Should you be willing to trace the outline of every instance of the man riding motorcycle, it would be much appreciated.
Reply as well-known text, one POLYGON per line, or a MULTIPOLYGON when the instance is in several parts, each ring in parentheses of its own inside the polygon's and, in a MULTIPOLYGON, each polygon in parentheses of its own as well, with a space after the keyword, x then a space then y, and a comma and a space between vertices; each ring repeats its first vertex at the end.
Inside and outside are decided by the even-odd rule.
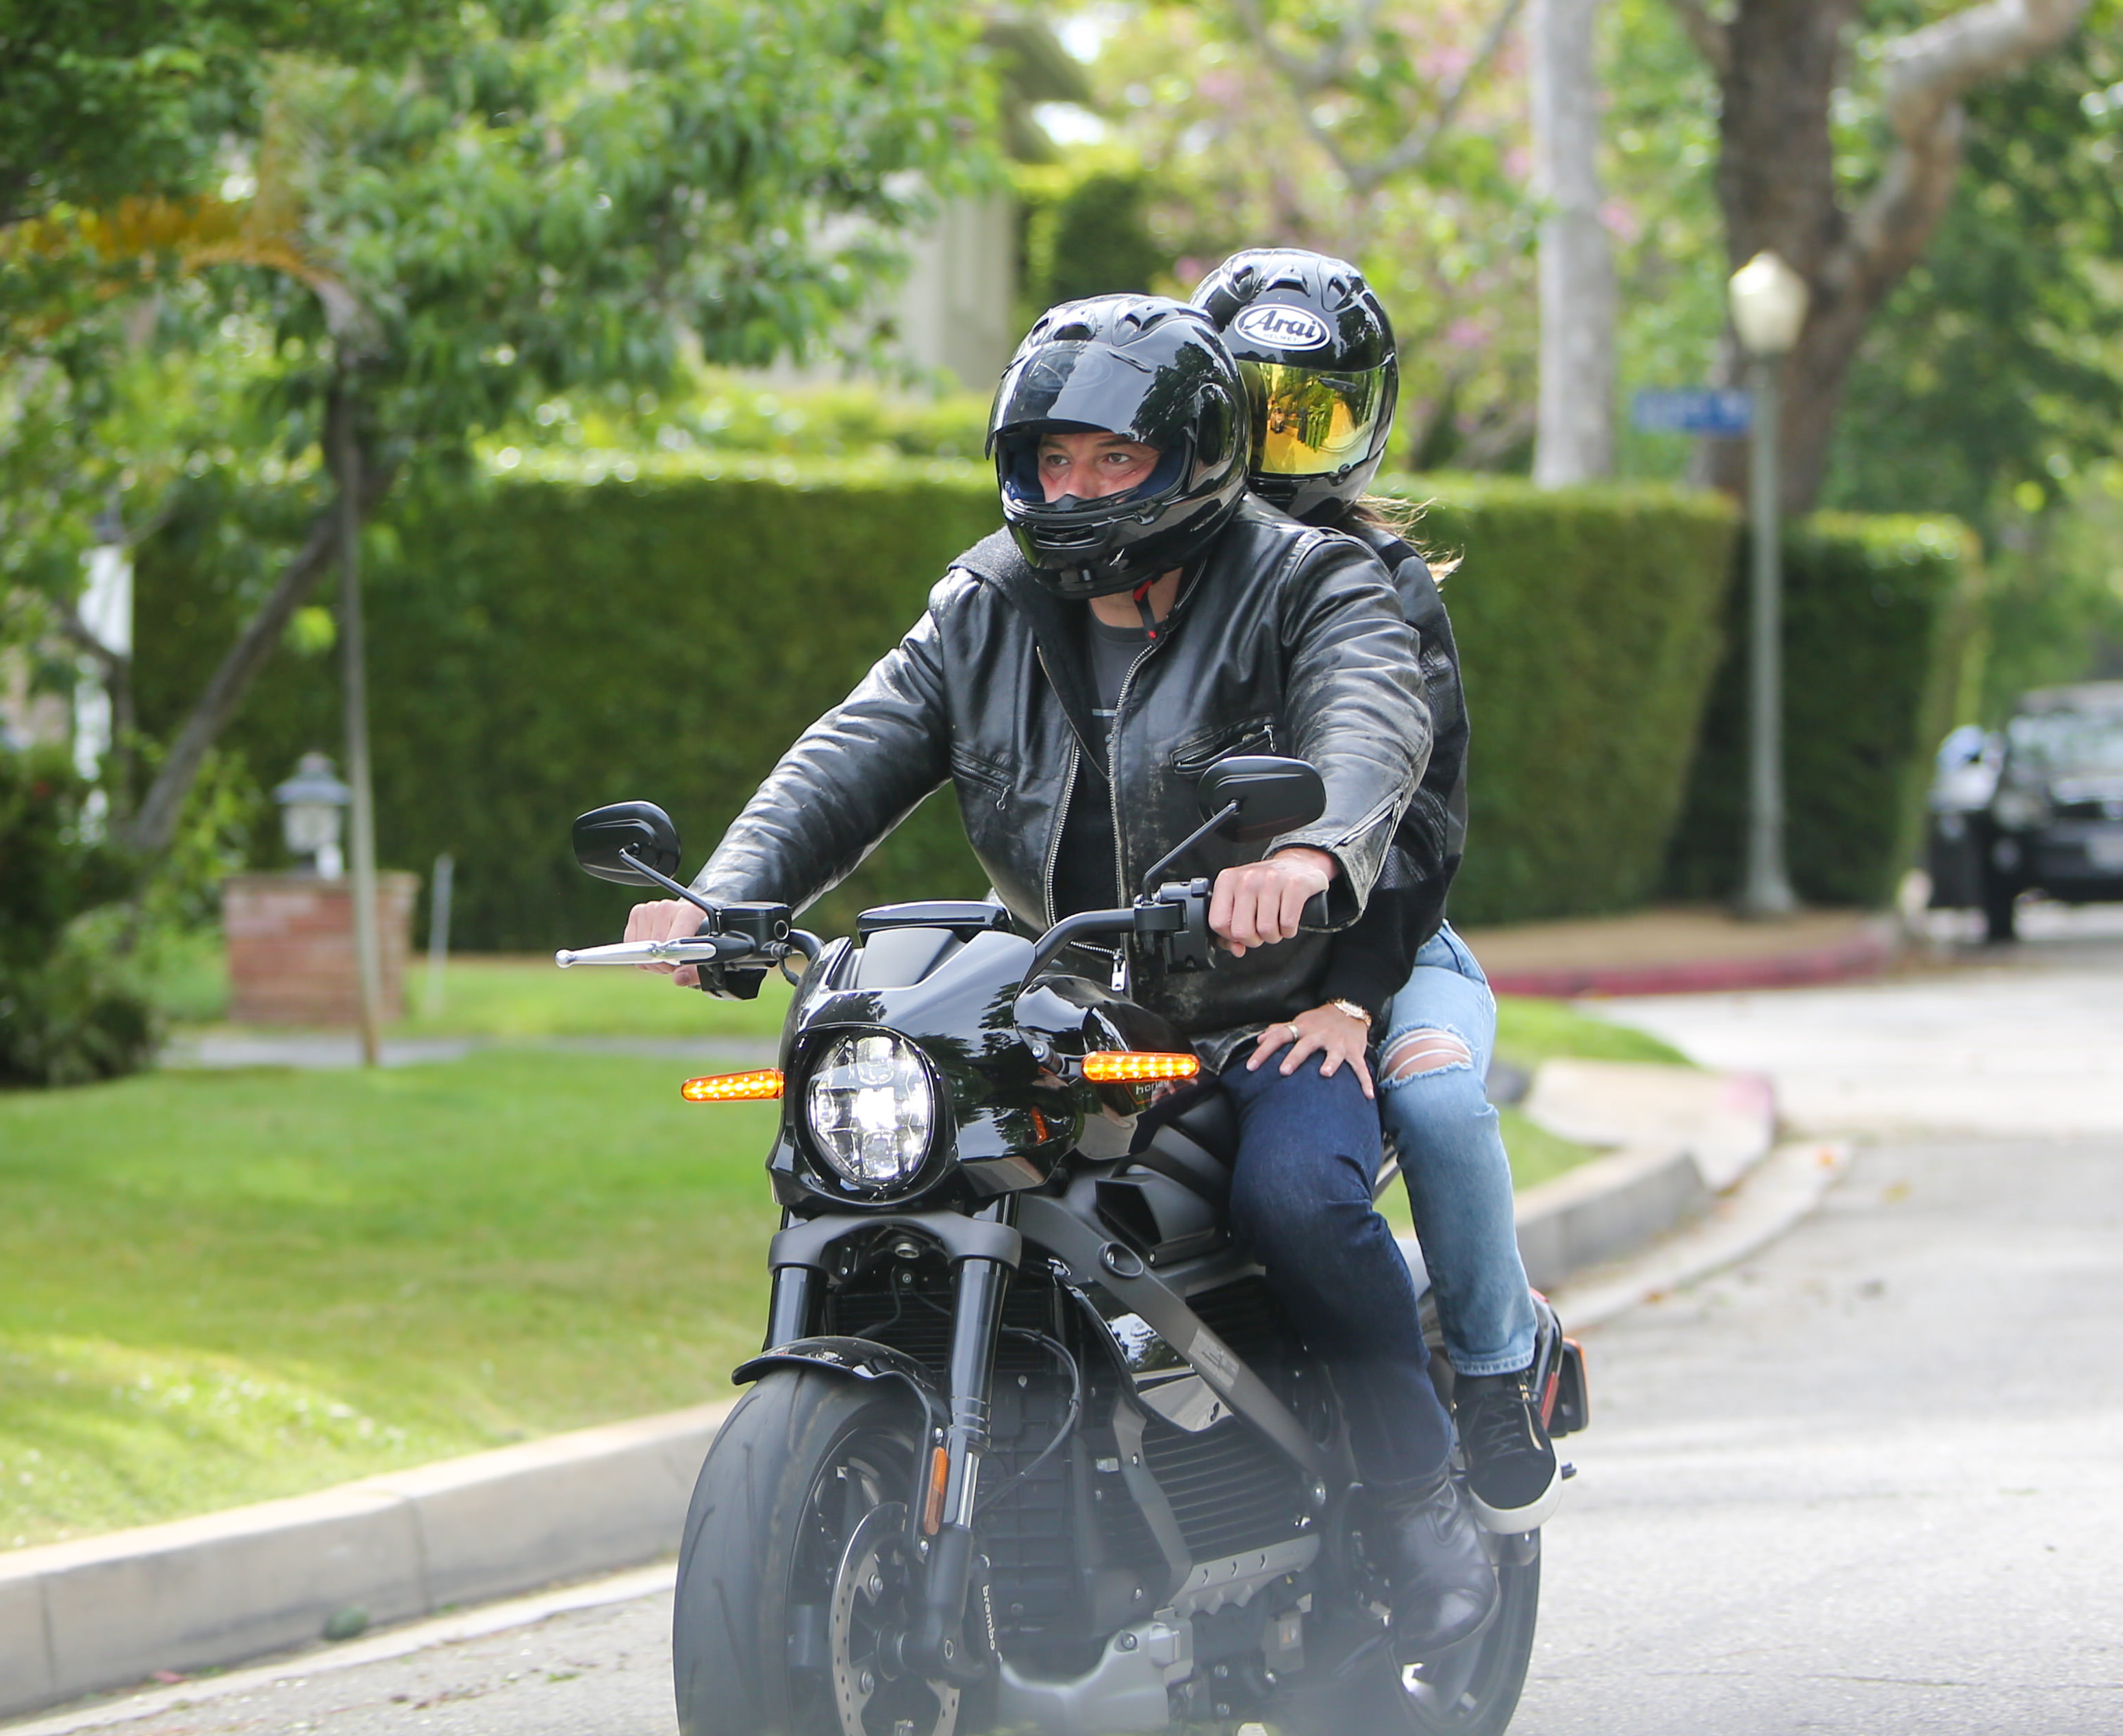
MULTIPOLYGON (((1496 1006, 1478 962, 1445 919, 1446 894, 1460 860, 1465 834, 1468 724, 1450 622, 1427 562, 1366 496, 1385 451, 1399 386, 1394 337, 1384 308, 1353 264, 1316 252, 1252 249, 1228 258, 1197 286, 1193 298, 1223 332, 1248 383, 1253 419, 1252 489, 1303 522, 1338 529, 1365 542, 1394 573, 1405 614, 1418 634, 1433 735, 1430 758, 1361 919, 1336 936, 1324 985, 1336 1003, 1298 1021, 1307 1041, 1346 1043, 1357 1013, 1379 1038, 1380 1113, 1400 1158, 1455 1379, 1454 1400, 1476 1512, 1493 1531, 1521 1533, 1544 1523, 1560 1501, 1561 1473, 1543 1420, 1535 1359, 1560 1338, 1552 1311, 1530 1293, 1516 1243, 1511 1173, 1484 1080, 1496 1035, 1496 1006)), ((1271 1053, 1287 1034, 1271 1028, 1262 1044, 1271 1053)))
MULTIPOLYGON (((1134 997, 1188 1032, 1209 1066, 1223 1068, 1272 1025, 1298 1025, 1318 1012, 1333 936, 1300 929, 1307 901, 1324 892, 1330 928, 1358 919, 1426 760, 1429 732, 1414 639, 1380 565, 1361 545, 1248 499, 1245 391, 1228 349, 1200 311, 1158 297, 1114 295, 1060 306, 1036 321, 1001 381, 989 430, 1006 529, 963 554, 932 592, 925 616, 841 704, 805 732, 761 787, 693 883, 707 899, 807 903, 832 886, 939 784, 953 782, 973 851, 1018 923, 1036 932, 1071 911, 1127 903, 1144 872, 1197 827, 1194 784, 1210 762, 1244 750, 1296 754, 1319 769, 1327 796, 1319 820, 1262 845, 1208 840, 1181 869, 1214 876, 1210 924, 1230 951, 1221 968, 1136 981, 1134 997)), ((1395 1648, 1410 1658, 1433 1653, 1480 1630, 1497 1603, 1497 1579, 1450 1470, 1451 1428, 1431 1385, 1411 1275, 1371 1196, 1382 1151, 1378 1119, 1357 1067, 1228 1068, 1222 1080, 1240 1114, 1230 1213, 1305 1339, 1334 1370, 1394 1598, 1395 1648)), ((700 917, 688 905, 662 901, 635 907, 629 940, 691 934, 700 917)))

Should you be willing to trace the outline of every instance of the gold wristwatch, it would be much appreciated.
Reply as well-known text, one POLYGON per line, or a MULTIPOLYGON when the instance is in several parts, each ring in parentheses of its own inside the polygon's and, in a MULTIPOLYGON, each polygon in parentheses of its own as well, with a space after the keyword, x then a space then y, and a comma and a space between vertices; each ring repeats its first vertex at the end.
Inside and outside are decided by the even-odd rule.
POLYGON ((1325 1004, 1358 1022, 1368 1030, 1373 1021, 1371 1013, 1362 1007, 1346 999, 1334 999, 1325 1004))

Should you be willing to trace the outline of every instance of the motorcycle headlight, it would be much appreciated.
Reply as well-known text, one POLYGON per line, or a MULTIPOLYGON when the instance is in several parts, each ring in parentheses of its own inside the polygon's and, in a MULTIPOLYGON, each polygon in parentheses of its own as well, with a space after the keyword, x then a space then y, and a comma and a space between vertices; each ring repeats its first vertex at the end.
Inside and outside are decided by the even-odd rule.
POLYGON ((935 1092, 918 1050, 896 1036, 852 1032, 832 1041, 804 1087, 804 1115, 818 1153, 851 1186, 881 1193, 909 1183, 920 1170, 930 1151, 935 1121, 935 1092))

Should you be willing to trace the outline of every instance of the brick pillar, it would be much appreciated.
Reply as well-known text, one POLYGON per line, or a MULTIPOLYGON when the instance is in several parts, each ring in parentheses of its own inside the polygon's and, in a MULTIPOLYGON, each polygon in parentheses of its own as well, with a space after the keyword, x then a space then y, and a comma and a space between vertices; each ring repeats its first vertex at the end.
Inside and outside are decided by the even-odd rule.
MULTIPOLYGON (((232 992, 232 1022, 292 1026, 354 1026, 359 1022, 359 995, 351 882, 299 874, 240 874, 223 883, 223 910, 232 992)), ((418 878, 407 872, 378 875, 377 910, 384 1019, 395 1019, 403 1015, 403 989, 418 878)))

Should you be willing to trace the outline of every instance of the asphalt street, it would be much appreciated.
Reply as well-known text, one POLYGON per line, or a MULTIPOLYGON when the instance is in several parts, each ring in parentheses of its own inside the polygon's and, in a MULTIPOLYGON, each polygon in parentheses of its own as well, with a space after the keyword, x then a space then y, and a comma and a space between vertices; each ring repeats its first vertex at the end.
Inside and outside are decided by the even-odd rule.
MULTIPOLYGON (((2059 916, 2010 959, 1957 956, 1947 934, 1935 968, 1886 985, 1618 1006, 1708 1061, 1769 1069, 1808 1131, 1856 1135, 1859 1156, 1817 1214, 1741 1266, 1600 1327, 1589 1337, 1595 1428, 1567 1444, 1582 1473, 1547 1537, 1542 1629, 1517 1736, 1764 1736, 1799 1731, 2096 1736, 2123 1729, 2123 1362, 2113 1341, 2123 1322, 2123 924, 2059 916)), ((424 1731, 480 1736, 668 1736, 668 1592, 340 1669, 325 1656, 109 1726, 141 1736, 424 1731)), ((39 1730, 87 1728, 78 1717, 36 1721, 39 1730)))

